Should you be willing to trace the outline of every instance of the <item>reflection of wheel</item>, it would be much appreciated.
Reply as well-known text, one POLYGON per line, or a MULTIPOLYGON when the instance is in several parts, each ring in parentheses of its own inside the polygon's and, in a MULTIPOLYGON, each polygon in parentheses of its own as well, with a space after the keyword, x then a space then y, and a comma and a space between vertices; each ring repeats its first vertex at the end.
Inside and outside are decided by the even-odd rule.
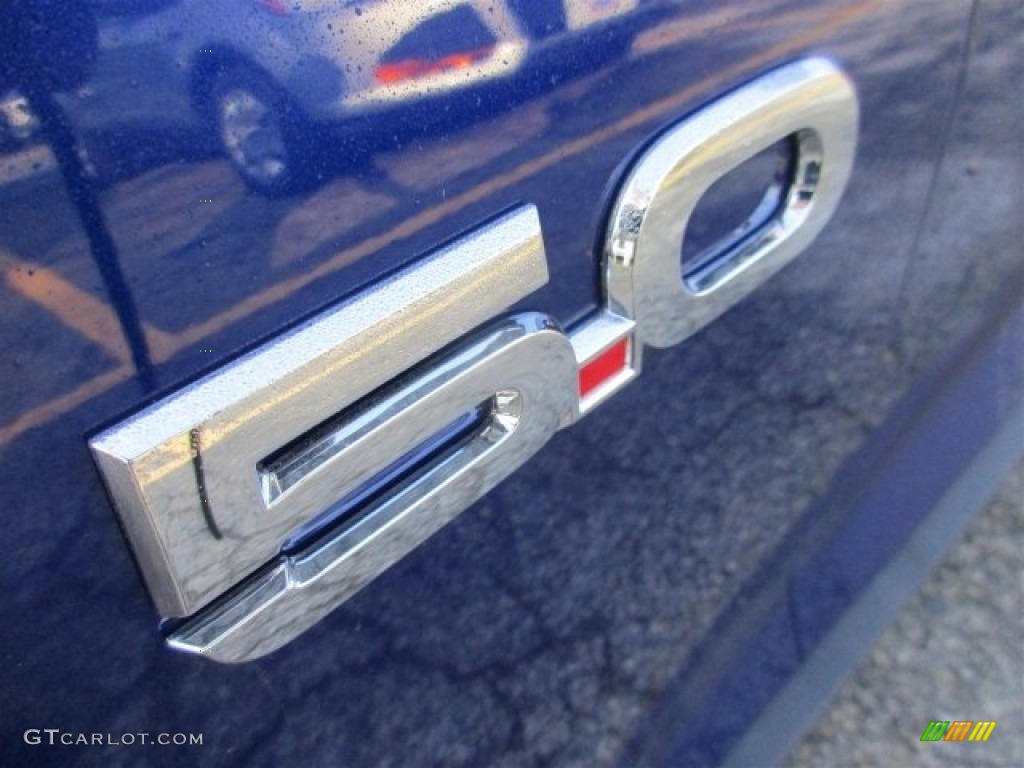
POLYGON ((309 140, 309 133, 303 130, 303 121, 296 107, 290 102, 285 93, 265 76, 253 71, 237 68, 228 70, 217 79, 210 92, 211 113, 221 148, 245 182, 254 189, 267 195, 280 195, 300 190, 306 181, 305 165, 302 158, 303 144, 309 140))

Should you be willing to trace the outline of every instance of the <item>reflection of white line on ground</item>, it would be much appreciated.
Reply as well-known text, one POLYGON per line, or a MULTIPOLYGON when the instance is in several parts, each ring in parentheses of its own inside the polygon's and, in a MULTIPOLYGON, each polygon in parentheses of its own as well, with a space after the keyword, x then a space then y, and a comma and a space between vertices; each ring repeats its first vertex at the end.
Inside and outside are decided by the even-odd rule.
POLYGON ((346 178, 337 180, 320 189, 301 205, 292 207, 274 229, 270 260, 271 267, 278 268, 301 261, 323 244, 338 240, 350 231, 384 212, 394 208, 397 202, 393 196, 387 196, 370 191, 355 180, 346 178))
POLYGON ((0 155, 0 186, 28 178, 53 172, 57 169, 56 161, 48 146, 37 144, 10 154, 0 155))
POLYGON ((498 120, 491 120, 459 133, 457 142, 433 141, 412 154, 404 150, 380 154, 376 159, 376 164, 391 180, 404 187, 426 191, 436 189, 441 181, 449 181, 467 172, 475 170, 519 148, 543 135, 550 127, 550 119, 545 111, 550 99, 536 101, 511 117, 505 116, 498 120))
POLYGON ((181 165, 166 165, 114 185, 103 193, 103 205, 107 220, 118 249, 126 260, 125 266, 138 277, 152 270, 157 260, 174 253, 190 242, 199 238, 245 196, 244 185, 225 160, 181 165), (137 258, 144 266, 140 269, 130 269, 137 258), (201 199, 213 199, 211 203, 201 203, 201 199))
POLYGON ((752 12, 753 8, 739 9, 730 4, 730 6, 694 16, 689 16, 670 22, 662 24, 639 35, 633 44, 633 53, 650 53, 711 32, 724 29, 738 19, 752 12))
MULTIPOLYGON (((5 265, 4 278, 7 286, 22 296, 47 310, 66 326, 104 349, 121 362, 127 362, 131 357, 117 316, 108 304, 83 291, 51 270, 15 259, 8 251, 0 250, 0 265, 5 265)), ((173 339, 165 332, 146 326, 145 331, 147 340, 157 353, 173 348, 173 339)))
POLYGON ((46 309, 66 326, 102 348, 121 362, 127 361, 130 356, 116 316, 107 304, 81 291, 51 271, 41 267, 24 265, 5 269, 5 283, 9 288, 46 309))
POLYGON ((87 381, 72 391, 51 400, 44 405, 29 410, 7 424, 0 427, 0 446, 4 445, 30 429, 43 425, 61 416, 87 401, 101 394, 110 388, 134 376, 135 372, 131 365, 123 364, 116 368, 87 381))
POLYGON ((834 8, 812 8, 783 13, 774 13, 769 19, 749 18, 764 7, 758 3, 750 3, 744 7, 737 7, 737 3, 731 3, 726 7, 659 25, 641 34, 636 39, 632 50, 634 55, 652 52, 688 41, 708 36, 717 31, 726 31, 733 36, 738 31, 754 31, 767 28, 777 28, 785 24, 796 24, 823 21, 836 12, 834 8))

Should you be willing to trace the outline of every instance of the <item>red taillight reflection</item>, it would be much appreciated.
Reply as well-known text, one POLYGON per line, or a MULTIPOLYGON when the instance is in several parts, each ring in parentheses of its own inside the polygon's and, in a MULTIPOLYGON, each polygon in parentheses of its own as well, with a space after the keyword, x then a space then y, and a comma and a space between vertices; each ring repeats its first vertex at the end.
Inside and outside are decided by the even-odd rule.
POLYGON ((454 53, 439 59, 407 59, 394 62, 382 63, 375 71, 375 77, 378 82, 385 84, 394 84, 445 72, 466 69, 492 54, 493 45, 473 51, 454 53))

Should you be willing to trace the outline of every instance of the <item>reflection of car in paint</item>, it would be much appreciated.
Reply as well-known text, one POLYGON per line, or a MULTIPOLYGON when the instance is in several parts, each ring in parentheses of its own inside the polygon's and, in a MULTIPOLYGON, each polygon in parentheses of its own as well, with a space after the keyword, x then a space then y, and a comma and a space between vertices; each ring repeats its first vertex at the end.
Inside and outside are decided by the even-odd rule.
POLYGON ((319 0, 299 4, 280 0, 235 0, 229 3, 164 0, 148 4, 99 4, 99 48, 94 78, 65 101, 66 109, 83 134, 137 127, 163 130, 188 125, 201 125, 214 133, 220 147, 249 185, 268 193, 287 191, 303 185, 315 171, 303 142, 313 125, 338 121, 418 99, 431 98, 511 74, 519 68, 527 54, 529 38, 580 30, 632 11, 637 0, 569 0, 564 6, 551 0, 454 0, 346 2, 319 0), (546 19, 544 29, 530 29, 537 18, 546 19))

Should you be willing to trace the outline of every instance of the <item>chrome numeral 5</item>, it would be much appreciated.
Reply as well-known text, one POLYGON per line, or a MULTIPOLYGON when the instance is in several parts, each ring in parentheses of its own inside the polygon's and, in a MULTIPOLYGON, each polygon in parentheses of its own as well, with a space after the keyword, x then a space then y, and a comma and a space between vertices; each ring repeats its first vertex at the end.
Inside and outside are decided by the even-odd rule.
POLYGON ((358 484, 362 469, 396 459, 413 445, 435 433, 472 405, 485 404, 483 421, 468 436, 359 513, 357 517, 295 553, 276 559, 271 567, 170 637, 173 647, 206 654, 221 661, 241 661, 271 652, 305 630, 430 536, 535 454, 559 428, 572 420, 577 405, 574 389, 577 373, 573 350, 566 336, 542 315, 529 314, 512 317, 447 356, 340 427, 340 433, 326 437, 345 445, 329 462, 297 482, 296 491, 306 482, 323 491, 320 472, 337 476, 340 481, 331 486, 343 494, 358 484))
MULTIPOLYGON (((269 500, 259 466, 279 449, 302 437, 543 285, 548 279, 538 214, 533 207, 524 207, 490 224, 351 301, 330 310, 135 415, 91 440, 92 451, 116 504, 158 609, 167 617, 189 616, 273 558, 294 529, 310 521, 349 487, 402 455, 362 451, 356 464, 339 471, 335 460, 309 475, 292 492, 269 500)), ((394 439, 380 447, 397 450, 394 439)))

